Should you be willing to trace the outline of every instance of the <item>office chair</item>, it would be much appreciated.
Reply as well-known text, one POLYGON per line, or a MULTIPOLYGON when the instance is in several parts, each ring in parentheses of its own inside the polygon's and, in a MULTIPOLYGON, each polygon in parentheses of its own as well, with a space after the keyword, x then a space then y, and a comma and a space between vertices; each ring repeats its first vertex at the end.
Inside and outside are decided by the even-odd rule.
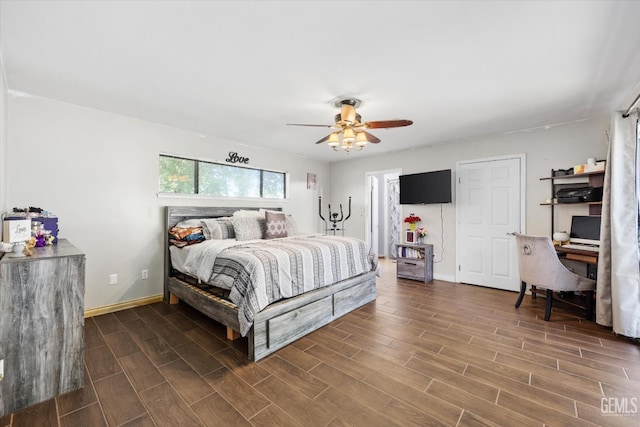
POLYGON ((585 307, 587 320, 593 320, 593 293, 595 289, 595 281, 571 272, 560 261, 550 238, 545 236, 530 236, 515 233, 521 284, 521 290, 515 306, 517 308, 521 305, 528 283, 532 287, 532 299, 536 294, 536 287, 546 288, 546 304, 544 321, 548 321, 551 313, 553 292, 574 291, 585 291, 586 299, 585 307))

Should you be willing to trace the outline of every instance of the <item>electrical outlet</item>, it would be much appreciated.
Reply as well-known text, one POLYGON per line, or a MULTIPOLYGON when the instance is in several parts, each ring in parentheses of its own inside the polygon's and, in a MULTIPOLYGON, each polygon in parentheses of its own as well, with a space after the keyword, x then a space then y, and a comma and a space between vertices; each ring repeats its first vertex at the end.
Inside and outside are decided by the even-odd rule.
POLYGON ((109 285, 116 285, 118 282, 118 275, 116 274, 110 274, 109 277, 109 285))
POLYGON ((143 269, 141 274, 141 278, 144 280, 147 280, 149 277, 149 271, 147 269, 143 269))

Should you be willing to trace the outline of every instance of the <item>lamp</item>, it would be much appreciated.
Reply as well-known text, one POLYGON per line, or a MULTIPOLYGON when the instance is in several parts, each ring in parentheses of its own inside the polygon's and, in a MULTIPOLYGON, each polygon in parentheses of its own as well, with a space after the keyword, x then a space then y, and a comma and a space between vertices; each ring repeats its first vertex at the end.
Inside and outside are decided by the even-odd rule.
POLYGON ((368 142, 366 136, 367 135, 363 132, 357 132, 356 135, 356 145, 362 149, 368 142))
POLYGON ((355 135, 353 129, 349 128, 348 128, 343 131, 343 144, 345 143, 349 144, 353 143, 355 139, 355 135))
POLYGON ((335 149, 340 143, 339 137, 338 133, 335 132, 329 135, 328 145, 334 148, 335 149))
POLYGON ((356 132, 351 128, 346 128, 341 131, 330 134, 328 141, 328 145, 332 147, 334 151, 338 151, 345 150, 347 153, 354 149, 354 148, 361 151, 368 141, 364 132, 356 132))

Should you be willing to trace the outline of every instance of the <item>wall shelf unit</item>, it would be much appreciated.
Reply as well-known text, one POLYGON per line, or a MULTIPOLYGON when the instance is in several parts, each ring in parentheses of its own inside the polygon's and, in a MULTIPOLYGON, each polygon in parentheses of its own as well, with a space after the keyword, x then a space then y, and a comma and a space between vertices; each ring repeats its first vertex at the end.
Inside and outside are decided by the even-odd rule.
POLYGON ((601 201, 566 203, 557 203, 556 194, 559 189, 565 187, 574 186, 577 184, 583 184, 590 187, 604 187, 604 170, 574 174, 561 174, 561 171, 552 169, 551 176, 540 178, 541 181, 548 180, 551 184, 551 191, 550 198, 551 202, 544 202, 539 204, 542 206, 551 206, 551 236, 554 232, 555 218, 555 208, 558 206, 584 206, 588 207, 588 215, 601 215, 602 203, 601 201))

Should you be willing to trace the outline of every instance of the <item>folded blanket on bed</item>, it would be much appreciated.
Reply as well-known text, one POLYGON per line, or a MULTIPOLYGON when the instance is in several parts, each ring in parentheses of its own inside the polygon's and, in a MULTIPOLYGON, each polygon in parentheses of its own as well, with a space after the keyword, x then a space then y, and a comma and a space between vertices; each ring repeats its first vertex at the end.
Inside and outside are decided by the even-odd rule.
POLYGON ((284 298, 292 297, 308 291, 330 285, 377 268, 377 258, 366 247, 365 242, 359 239, 340 236, 308 235, 280 239, 243 241, 225 240, 211 240, 186 248, 189 252, 184 263, 185 272, 195 276, 201 280, 231 290, 229 298, 237 306, 242 336, 247 334, 253 323, 254 315, 269 304, 284 298))

